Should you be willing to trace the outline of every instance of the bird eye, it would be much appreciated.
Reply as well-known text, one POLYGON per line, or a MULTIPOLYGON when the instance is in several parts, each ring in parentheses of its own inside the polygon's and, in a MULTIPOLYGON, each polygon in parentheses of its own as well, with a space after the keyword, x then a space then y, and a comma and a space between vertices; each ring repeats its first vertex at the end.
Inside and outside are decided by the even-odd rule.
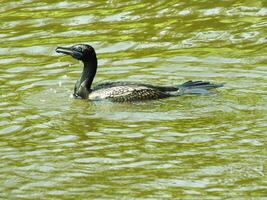
POLYGON ((77 47, 77 50, 81 52, 82 52, 82 48, 81 47, 77 47))

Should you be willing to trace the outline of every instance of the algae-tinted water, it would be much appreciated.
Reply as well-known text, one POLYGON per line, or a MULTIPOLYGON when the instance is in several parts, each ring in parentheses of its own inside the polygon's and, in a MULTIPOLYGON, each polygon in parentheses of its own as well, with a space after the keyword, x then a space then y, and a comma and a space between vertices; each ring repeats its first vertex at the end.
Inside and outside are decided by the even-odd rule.
POLYGON ((214 199, 230 198, 255 199, 266 196, 266 152, 267 112, 266 102, 267 66, 266 58, 267 6, 265 0, 243 1, 173 1, 124 1, 120 0, 100 1, 35 1, 31 0, 13 1, 3 0, 1 4, 0 25, 0 111, 0 198, 5 199, 214 199), (128 104, 94 103, 83 100, 74 100, 70 96, 81 69, 81 64, 69 57, 55 54, 54 50, 57 45, 71 45, 77 43, 88 43, 95 47, 99 61, 99 67, 95 82, 123 80, 162 85, 174 85, 190 80, 206 80, 219 83, 224 82, 225 86, 213 95, 192 96, 172 98, 149 102, 128 104))

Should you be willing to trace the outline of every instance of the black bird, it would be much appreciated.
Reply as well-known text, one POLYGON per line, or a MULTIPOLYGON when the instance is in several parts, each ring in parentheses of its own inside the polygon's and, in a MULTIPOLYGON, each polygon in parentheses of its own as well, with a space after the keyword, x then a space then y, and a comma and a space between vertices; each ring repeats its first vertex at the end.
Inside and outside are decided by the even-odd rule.
POLYGON ((130 82, 109 82, 98 85, 92 89, 91 86, 97 70, 97 59, 95 51, 93 47, 89 45, 85 44, 79 44, 69 47, 57 47, 55 52, 70 55, 74 58, 82 61, 84 65, 82 73, 80 79, 76 82, 74 90, 74 97, 85 99, 96 100, 102 100, 107 99, 116 102, 128 102, 137 101, 158 99, 173 96, 178 96, 186 94, 202 94, 209 93, 208 90, 224 86, 221 84, 213 84, 209 82, 199 81, 189 81, 177 86, 155 86, 147 84, 143 84, 130 82))

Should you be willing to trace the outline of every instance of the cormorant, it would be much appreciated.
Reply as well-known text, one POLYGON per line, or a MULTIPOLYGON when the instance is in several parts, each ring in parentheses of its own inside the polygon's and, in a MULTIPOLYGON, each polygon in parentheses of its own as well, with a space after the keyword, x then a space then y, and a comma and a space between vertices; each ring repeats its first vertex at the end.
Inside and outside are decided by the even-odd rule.
POLYGON ((74 97, 78 98, 94 100, 102 100, 107 99, 114 102, 127 102, 158 99, 173 96, 179 96, 185 94, 202 94, 208 93, 208 90, 224 86, 221 84, 214 84, 209 82, 203 81, 188 81, 180 85, 174 86, 156 86, 147 84, 143 84, 130 82, 109 82, 97 85, 93 89, 91 86, 97 70, 97 59, 95 51, 93 47, 89 45, 85 44, 78 44, 70 47, 57 47, 55 52, 70 55, 74 58, 82 61, 84 65, 82 73, 80 79, 76 83, 74 89, 74 97))

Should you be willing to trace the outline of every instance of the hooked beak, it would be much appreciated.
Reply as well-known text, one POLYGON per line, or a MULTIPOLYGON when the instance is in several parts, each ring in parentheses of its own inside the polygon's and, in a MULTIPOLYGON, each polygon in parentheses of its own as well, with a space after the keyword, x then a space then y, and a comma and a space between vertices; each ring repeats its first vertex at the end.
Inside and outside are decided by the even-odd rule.
POLYGON ((81 60, 83 55, 82 54, 81 52, 75 50, 70 47, 57 47, 55 51, 58 53, 62 53, 67 55, 71 55, 72 57, 76 59, 81 60))

